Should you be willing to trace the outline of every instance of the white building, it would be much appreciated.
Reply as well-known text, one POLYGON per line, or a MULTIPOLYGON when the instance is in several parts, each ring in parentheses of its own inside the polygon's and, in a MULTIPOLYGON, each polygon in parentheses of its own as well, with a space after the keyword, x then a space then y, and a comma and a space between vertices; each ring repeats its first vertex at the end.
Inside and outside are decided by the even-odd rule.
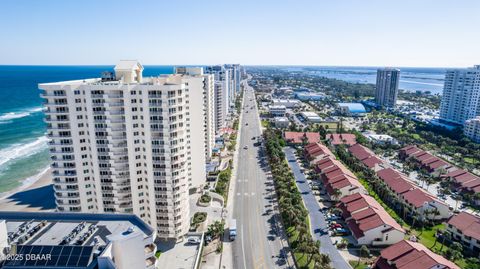
POLYGON ((275 127, 278 128, 288 128, 288 127, 290 123, 288 119, 289 118, 283 117, 275 117, 274 122, 275 127))
POLYGON ((134 213, 150 225, 156 228, 160 238, 179 238, 187 232, 189 227, 189 204, 188 193, 190 188, 199 187, 206 177, 205 166, 204 122, 192 122, 192 119, 200 120, 204 113, 203 108, 204 76, 192 76, 180 74, 146 78, 142 77, 143 66, 136 61, 121 61, 115 68, 115 74, 106 73, 100 78, 40 84, 39 88, 43 90, 42 96, 45 100, 47 128, 52 161, 54 188, 58 212, 105 212, 134 213))
POLYGON ((464 134, 475 142, 480 143, 480 116, 477 117, 473 119, 470 119, 465 121, 464 130, 464 134))
POLYGON ((309 112, 305 111, 300 113, 301 117, 303 118, 310 123, 318 123, 322 122, 322 118, 318 116, 319 115, 314 112, 309 112))
POLYGON ((283 105, 272 105, 270 106, 269 107, 269 112, 271 116, 278 117, 284 117, 286 113, 286 107, 283 105))
MULTIPOLYGON (((193 111, 202 111, 204 112, 191 115, 191 121, 192 129, 197 130, 203 128, 205 135, 204 139, 205 151, 207 159, 211 159, 213 150, 215 143, 215 101, 214 78, 213 74, 203 74, 203 68, 199 67, 175 67, 175 73, 195 77, 200 77, 204 79, 202 81, 195 79, 188 83, 190 87, 194 83, 203 83, 203 85, 194 85, 193 89, 199 89, 203 86, 203 91, 190 91, 190 100, 203 100, 203 103, 195 101, 189 104, 193 107, 193 111)), ((192 138, 192 151, 201 150, 201 136, 194 136, 192 138)))
POLYGON ((397 145, 398 143, 398 141, 394 138, 388 135, 382 134, 378 134, 366 132, 362 134, 370 141, 376 144, 388 144, 397 145))
POLYGON ((477 65, 472 68, 452 69, 447 71, 445 75, 444 86, 440 110, 440 119, 453 123, 463 125, 466 120, 475 118, 475 117, 480 116, 480 65, 477 65))
POLYGON ((400 70, 392 68, 377 69, 376 87, 375 90, 375 100, 376 104, 382 107, 392 108, 395 107, 398 93, 398 89, 400 77, 400 70))
MULTIPOLYGON (((113 268, 124 269, 137 268, 154 269, 159 264, 155 256, 157 249, 155 242, 157 232, 135 215, 127 214, 96 214, 45 212, 0 212, 0 241, 8 243, 1 245, 2 253, 7 253, 15 246, 16 256, 23 257, 25 261, 28 254, 35 253, 42 257, 47 257, 37 261, 35 268, 90 268, 109 269, 113 268)), ((1 260, 3 266, 7 268, 12 265, 8 259, 4 261, 6 255, 2 255, 1 260)), ((15 268, 26 268, 17 263, 15 268)))
POLYGON ((371 245, 376 246, 391 245, 403 240, 405 235, 405 231, 385 210, 375 199, 370 196, 359 193, 356 193, 342 198, 338 206, 342 210, 347 226, 352 232, 352 234, 358 245, 371 245))
POLYGON ((214 83, 215 121, 216 119, 215 127, 215 131, 218 133, 219 130, 225 126, 231 106, 234 102, 234 98, 231 93, 230 89, 233 84, 232 83, 230 74, 230 70, 220 65, 214 66, 209 66, 205 68, 205 73, 214 75, 214 83))
POLYGON ((272 101, 274 106, 277 106, 282 105, 286 107, 287 108, 295 108, 300 106, 300 102, 299 100, 291 99, 273 99, 272 101))

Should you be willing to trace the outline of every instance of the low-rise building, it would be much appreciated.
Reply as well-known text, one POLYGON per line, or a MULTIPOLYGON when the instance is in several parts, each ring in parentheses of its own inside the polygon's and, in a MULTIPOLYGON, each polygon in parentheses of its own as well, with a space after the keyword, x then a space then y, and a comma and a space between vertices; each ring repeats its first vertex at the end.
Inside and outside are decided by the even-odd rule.
POLYGON ((358 245, 371 245, 375 246, 392 245, 404 239, 405 231, 385 210, 375 199, 370 196, 359 193, 358 193, 342 197, 338 206, 342 211, 342 215, 353 235, 358 245))
POLYGON ((318 116, 318 114, 314 112, 308 111, 306 112, 302 112, 301 111, 300 116, 308 122, 311 123, 318 123, 322 122, 322 118, 318 116))
POLYGON ((363 104, 359 103, 338 103, 338 110, 340 114, 347 116, 364 116, 367 112, 363 104))
POLYGON ((315 166, 315 170, 319 176, 324 185, 329 196, 331 200, 336 200, 340 199, 345 196, 356 193, 364 193, 365 189, 354 174, 344 166, 341 162, 337 160, 332 156, 326 156, 326 157, 316 162, 315 166))
POLYGON ((327 141, 332 145, 336 146, 337 145, 344 144, 350 146, 351 146, 357 143, 356 141, 356 137, 354 134, 344 133, 333 133, 331 134, 327 134, 326 137, 327 141))
POLYGON ((397 145, 399 144, 397 140, 389 135, 381 134, 367 133, 363 133, 363 134, 367 139, 373 143, 382 145, 389 144, 393 145, 397 145))
POLYGON ((320 143, 311 143, 305 147, 305 155, 312 165, 313 164, 314 164, 320 160, 329 157, 335 158, 333 153, 332 153, 328 147, 320 143))
POLYGON ((317 92, 298 92, 296 93, 295 94, 295 98, 302 101, 319 101, 324 99, 325 98, 325 94, 317 92))
POLYGON ((0 240, 3 253, 11 253, 24 258, 20 263, 7 259, 1 268, 23 268, 34 265, 38 268, 116 268, 120 269, 145 268, 151 269, 156 268, 157 262, 155 255, 157 248, 154 242, 157 232, 149 226, 137 216, 129 214, 102 214, 80 213, 34 212, 0 212, 0 240), (51 258, 39 259, 32 264, 25 256, 34 253, 40 256, 51 258))
POLYGON ((445 179, 451 182, 453 189, 459 189, 464 192, 470 192, 475 194, 480 192, 480 177, 462 169, 458 169, 441 176, 445 179))
POLYGON ((480 143, 480 116, 475 117, 477 118, 470 119, 465 121, 464 126, 464 134, 472 140, 478 143, 480 143))
POLYGON ((301 102, 299 100, 291 99, 273 99, 272 102, 274 106, 277 106, 282 105, 286 107, 287 108, 294 108, 299 107, 301 102))
POLYGON ((289 119, 285 117, 275 117, 274 120, 274 124, 276 128, 288 128, 288 127, 290 123, 289 119))
POLYGON ((283 105, 272 105, 270 106, 269 107, 269 112, 271 116, 276 117, 284 117, 286 113, 286 107, 283 105))
POLYGON ((400 149, 399 153, 399 157, 405 160, 410 159, 414 160, 419 166, 435 176, 439 176, 443 173, 447 173, 457 169, 456 167, 442 159, 439 158, 421 149, 414 145, 410 145, 400 149))
POLYGON ((294 145, 299 145, 304 143, 307 144, 320 142, 320 134, 315 132, 293 132, 288 131, 284 132, 284 137, 287 143, 294 145))
POLYGON ((474 256, 478 257, 480 252, 480 217, 470 214, 466 212, 460 212, 460 213, 451 217, 447 224, 447 230, 452 236, 452 240, 460 242, 462 245, 470 250, 474 256))
POLYGON ((457 265, 441 256, 441 255, 436 254, 420 243, 404 240, 403 240, 387 248, 382 250, 380 255, 375 262, 372 268, 375 269, 439 269, 461 269, 457 265))
POLYGON ((359 160, 366 166, 376 172, 386 167, 387 165, 384 161, 375 155, 373 151, 372 151, 368 148, 358 143, 354 145, 349 147, 348 150, 355 158, 359 160))

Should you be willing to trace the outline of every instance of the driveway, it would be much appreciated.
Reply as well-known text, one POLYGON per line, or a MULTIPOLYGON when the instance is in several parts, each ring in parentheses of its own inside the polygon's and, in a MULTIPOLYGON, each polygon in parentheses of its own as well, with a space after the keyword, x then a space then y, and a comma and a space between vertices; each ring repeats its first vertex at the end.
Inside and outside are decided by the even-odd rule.
POLYGON ((295 149, 287 146, 284 150, 288 163, 295 177, 297 186, 302 194, 303 201, 309 213, 311 230, 313 237, 321 242, 320 252, 328 255, 331 259, 333 268, 338 269, 351 269, 351 267, 345 259, 341 255, 338 250, 333 244, 329 235, 328 234, 320 235, 320 230, 327 229, 328 225, 322 212, 320 212, 320 207, 304 175, 300 170, 300 166, 295 157, 295 149))

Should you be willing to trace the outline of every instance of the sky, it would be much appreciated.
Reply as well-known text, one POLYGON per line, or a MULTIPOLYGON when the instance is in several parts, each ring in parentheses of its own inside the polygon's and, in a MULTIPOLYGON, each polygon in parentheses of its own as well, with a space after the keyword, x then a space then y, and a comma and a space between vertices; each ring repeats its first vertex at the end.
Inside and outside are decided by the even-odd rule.
POLYGON ((0 65, 112 65, 121 59, 138 59, 145 65, 240 63, 246 65, 301 65, 366 66, 465 67, 480 63, 480 1, 476 0, 248 0, 172 0, 168 1, 114 0, 0 0, 0 65))

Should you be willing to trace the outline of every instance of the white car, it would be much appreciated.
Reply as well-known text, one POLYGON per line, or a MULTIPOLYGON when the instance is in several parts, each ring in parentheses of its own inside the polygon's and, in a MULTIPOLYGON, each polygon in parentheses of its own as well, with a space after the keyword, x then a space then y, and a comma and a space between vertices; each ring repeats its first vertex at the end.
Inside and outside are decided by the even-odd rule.
POLYGON ((247 144, 245 147, 244 145, 244 149, 248 149, 248 148, 247 144))
POLYGON ((196 237, 189 237, 187 240, 188 243, 193 244, 200 244, 200 239, 196 237))

